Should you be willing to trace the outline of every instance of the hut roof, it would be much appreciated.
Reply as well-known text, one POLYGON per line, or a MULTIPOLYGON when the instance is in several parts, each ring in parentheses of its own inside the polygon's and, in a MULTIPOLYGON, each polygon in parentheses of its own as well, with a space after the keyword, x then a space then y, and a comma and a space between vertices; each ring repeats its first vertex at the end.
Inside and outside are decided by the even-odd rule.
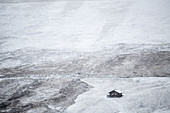
POLYGON ((119 90, 115 90, 116 92, 121 93, 123 92, 119 90))
POLYGON ((113 90, 108 93, 110 93, 114 92, 121 93, 123 92, 119 90, 113 90))

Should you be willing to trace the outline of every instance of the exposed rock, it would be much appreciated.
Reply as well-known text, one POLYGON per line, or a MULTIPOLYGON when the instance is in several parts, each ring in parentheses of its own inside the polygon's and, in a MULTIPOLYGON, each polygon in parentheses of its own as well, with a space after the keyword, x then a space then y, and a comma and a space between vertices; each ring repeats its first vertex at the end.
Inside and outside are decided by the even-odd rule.
POLYGON ((90 88, 87 84, 83 82, 78 79, 50 79, 42 79, 40 80, 32 79, 26 78, 28 79, 19 79, 15 78, 17 79, 6 79, 0 82, 2 85, 0 89, 1 90, 0 95, 2 102, 0 104, 0 112, 3 113, 24 113, 28 111, 28 113, 36 111, 40 111, 40 109, 43 109, 43 112, 47 113, 56 112, 61 112, 69 106, 74 103, 74 101, 78 95, 86 91, 90 88), (3 85, 7 83, 9 84, 5 85, 3 85))
POLYGON ((0 74, 2 74, 9 77, 10 76, 23 76, 37 75, 41 74, 44 75, 57 74, 65 76, 66 75, 76 75, 81 76, 83 77, 87 75, 90 76, 106 76, 110 75, 113 77, 117 76, 120 77, 136 77, 147 76, 151 77, 156 76, 169 76, 170 74, 170 68, 169 70, 170 64, 170 51, 157 51, 151 52, 153 51, 149 51, 145 52, 133 53, 114 55, 111 55, 111 53, 108 53, 108 55, 102 56, 98 56, 98 54, 89 55, 85 56, 82 58, 78 58, 70 60, 67 60, 55 63, 45 64, 40 64, 32 66, 27 66, 24 68, 21 66, 13 68, 8 68, 0 69, 0 74))

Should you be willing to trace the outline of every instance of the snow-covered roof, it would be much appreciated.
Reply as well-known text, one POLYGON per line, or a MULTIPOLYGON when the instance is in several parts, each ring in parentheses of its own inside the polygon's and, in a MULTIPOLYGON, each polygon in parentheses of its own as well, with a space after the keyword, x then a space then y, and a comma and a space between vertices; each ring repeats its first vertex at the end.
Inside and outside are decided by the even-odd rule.
POLYGON ((108 93, 110 93, 116 91, 114 92, 122 93, 122 91, 118 90, 113 90, 108 93))
POLYGON ((115 90, 116 92, 121 93, 123 92, 119 90, 115 90))

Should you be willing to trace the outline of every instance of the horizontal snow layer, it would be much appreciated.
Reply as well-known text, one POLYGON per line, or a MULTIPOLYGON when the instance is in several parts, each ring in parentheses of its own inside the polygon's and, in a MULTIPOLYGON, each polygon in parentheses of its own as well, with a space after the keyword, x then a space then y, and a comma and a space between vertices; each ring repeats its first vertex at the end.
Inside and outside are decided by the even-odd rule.
POLYGON ((91 53, 81 54, 61 53, 59 54, 55 51, 41 51, 40 54, 35 51, 26 51, 23 53, 20 51, 16 51, 13 53, 8 53, 7 52, 5 56, 2 55, 0 66, 4 66, 0 70, 0 74, 3 75, 16 76, 43 75, 49 75, 53 74, 57 76, 60 75, 64 75, 62 76, 68 75, 72 76, 73 75, 85 77, 83 76, 96 76, 100 77, 104 76, 106 77, 110 76, 115 77, 121 77, 150 76, 170 76, 170 51, 154 51, 148 50, 150 51, 142 51, 138 53, 118 54, 115 55, 114 52, 110 51, 91 53), (53 58, 57 58, 61 60, 53 60, 53 58), (48 54, 46 56, 46 53, 50 53, 48 54), (18 64, 15 62, 19 62, 18 64))

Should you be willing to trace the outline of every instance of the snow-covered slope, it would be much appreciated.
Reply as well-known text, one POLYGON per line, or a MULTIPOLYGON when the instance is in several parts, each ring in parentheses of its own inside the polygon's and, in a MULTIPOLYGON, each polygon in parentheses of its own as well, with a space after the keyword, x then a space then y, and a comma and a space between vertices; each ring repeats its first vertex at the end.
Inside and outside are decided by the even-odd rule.
POLYGON ((152 76, 170 76, 170 22, 170 0, 0 0, 0 89, 0 111, 8 112, 26 112, 30 113, 41 112, 49 113, 56 112, 60 112, 60 106, 65 110, 69 105, 70 107, 64 112, 69 113, 170 113, 170 78, 149 78, 152 76), (123 90, 123 98, 113 98, 115 99, 106 98, 107 92, 114 89, 123 90), (94 87, 90 91, 83 94, 78 97, 74 105, 70 106, 75 98, 81 93, 88 90, 89 86, 85 83, 87 83, 94 87), (131 78, 113 78, 115 77, 133 77, 131 78), (84 77, 83 82, 79 80, 84 77), (139 78, 139 76, 144 76, 144 78, 139 78), (111 78, 105 78, 106 76, 111 78))
MULTIPOLYGON (((8 1, 0 0, 0 68, 12 68, 20 66, 30 67, 30 66, 39 64, 40 65, 62 62, 67 65, 70 60, 81 59, 85 59, 89 60, 89 56, 94 56, 100 59, 106 60, 118 54, 139 52, 147 49, 151 51, 169 51, 170 45, 170 12, 170 0, 96 0, 89 1, 87 0, 36 0, 6 0, 8 1)), ((76 66, 79 70, 80 66, 85 64, 81 64, 76 66)), ((97 58, 98 63, 102 63, 97 58)), ((95 62, 95 60, 91 60, 91 62, 95 62)), ((95 67, 93 65, 89 67, 95 67)))
POLYGON ((25 1, 26 0, 8 0, 6 4, 1 0, 0 3, 0 48, 1 52, 6 51, 11 51, 28 47, 43 49, 56 49, 74 51, 94 51, 101 50, 104 48, 109 48, 118 43, 132 43, 143 44, 148 43, 152 44, 159 43, 170 43, 170 31, 169 33, 170 25, 170 0, 103 0, 94 0, 90 1, 86 0, 49 0, 54 2, 48 2, 48 0, 25 1), (16 2, 18 3, 11 3, 16 2))
POLYGON ((152 78, 147 77, 149 78, 118 78, 120 79, 112 78, 87 78, 82 80, 86 82, 94 87, 89 91, 80 95, 75 101, 76 101, 76 103, 68 108, 65 112, 66 113, 169 113, 170 111, 170 100, 169 102, 170 96, 170 79, 168 78, 152 78), (107 93, 114 89, 118 89, 122 91, 123 91, 123 97, 119 98, 107 98, 107 93))

